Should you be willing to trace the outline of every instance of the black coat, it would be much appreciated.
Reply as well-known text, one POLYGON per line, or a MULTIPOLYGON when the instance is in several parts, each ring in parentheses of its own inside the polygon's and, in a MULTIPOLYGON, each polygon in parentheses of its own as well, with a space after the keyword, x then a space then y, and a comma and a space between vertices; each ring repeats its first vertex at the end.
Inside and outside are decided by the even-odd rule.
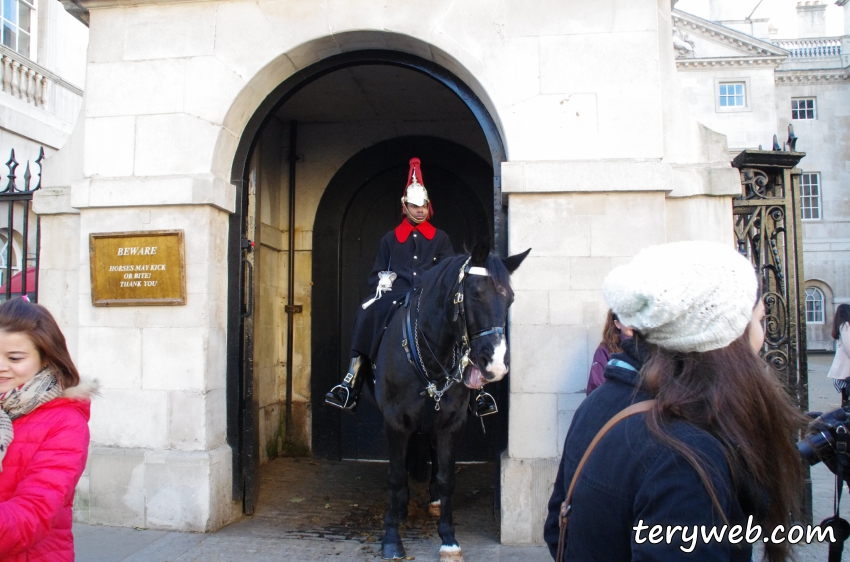
POLYGON ((395 304, 404 298, 404 295, 420 285, 423 274, 443 260, 455 256, 454 251, 448 236, 444 231, 436 229, 433 237, 429 241, 421 231, 413 230, 403 243, 399 242, 394 228, 382 237, 377 257, 368 279, 370 293, 367 300, 375 296, 378 280, 378 273, 388 269, 396 273, 397 277, 393 282, 392 290, 386 293, 366 309, 358 308, 352 339, 352 356, 361 355, 372 358, 374 357, 389 316, 395 309, 395 304))
MULTIPOLYGON (((642 519, 644 525, 678 525, 690 527, 723 525, 698 474, 684 458, 649 432, 645 422, 645 414, 638 414, 620 422, 599 442, 586 463, 574 490, 565 557, 570 562, 588 561, 615 562, 636 560, 647 561, 751 561, 752 547, 744 541, 736 545, 713 542, 706 544, 698 540, 693 552, 682 552, 682 532, 676 534, 672 543, 651 544, 647 539, 648 529, 641 531, 642 544, 636 544, 634 527, 642 519)), ((587 397, 576 411, 565 441, 563 455, 548 508, 544 537, 555 559, 558 540, 558 514, 577 465, 592 439, 607 421, 627 406, 653 397, 638 387, 638 372, 609 365, 605 370, 606 382, 587 397)), ((667 431, 703 457, 702 465, 711 477, 714 489, 730 524, 743 524, 746 531, 747 513, 764 513, 747 500, 754 495, 734 491, 728 465, 721 445, 711 434, 689 423, 683 421, 667 424, 667 431)), ((634 340, 623 341, 624 352, 611 357, 627 362, 639 371, 648 351, 634 340)), ((753 524, 760 522, 761 516, 757 514, 753 524)))

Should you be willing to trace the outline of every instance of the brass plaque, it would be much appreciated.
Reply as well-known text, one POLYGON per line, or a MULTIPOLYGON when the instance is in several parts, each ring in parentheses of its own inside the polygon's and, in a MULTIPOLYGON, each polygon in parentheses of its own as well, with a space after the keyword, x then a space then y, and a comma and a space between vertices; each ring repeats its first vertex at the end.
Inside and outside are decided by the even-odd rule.
POLYGON ((149 231, 106 233, 90 233, 90 255, 92 302, 93 306, 186 305, 185 259, 184 254, 184 234, 182 230, 168 231, 149 231))

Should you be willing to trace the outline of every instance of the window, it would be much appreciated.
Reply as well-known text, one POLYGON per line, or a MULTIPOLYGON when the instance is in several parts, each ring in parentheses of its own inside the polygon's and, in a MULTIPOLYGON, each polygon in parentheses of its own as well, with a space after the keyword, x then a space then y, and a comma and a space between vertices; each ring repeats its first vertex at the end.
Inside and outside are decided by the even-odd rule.
POLYGON ((792 109, 792 119, 799 120, 812 120, 816 118, 815 108, 816 108, 815 98, 800 98, 800 99, 791 99, 792 109))
POLYGON ((719 105, 721 108, 730 107, 746 107, 746 88, 744 82, 732 82, 728 83, 719 83, 719 105))
POLYGON ((820 324, 824 324, 824 296, 821 290, 814 287, 810 287, 805 290, 806 319, 807 323, 820 324))
POLYGON ((2 0, 2 41, 3 45, 27 57, 30 57, 30 42, 31 24, 33 9, 33 4, 24 0, 2 0))
POLYGON ((801 176, 801 213, 802 219, 813 220, 821 219, 821 205, 819 173, 803 173, 801 176))

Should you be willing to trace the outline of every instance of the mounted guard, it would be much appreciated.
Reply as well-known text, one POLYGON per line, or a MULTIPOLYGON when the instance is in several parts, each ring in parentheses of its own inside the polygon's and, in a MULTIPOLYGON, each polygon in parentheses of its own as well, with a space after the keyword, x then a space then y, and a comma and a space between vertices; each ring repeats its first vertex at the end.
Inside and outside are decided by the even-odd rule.
MULTIPOLYGON (((374 288, 373 296, 361 304, 357 312, 352 338, 349 368, 342 382, 332 388, 325 396, 326 404, 352 412, 356 407, 363 384, 363 377, 358 376, 364 360, 374 360, 389 316, 405 299, 407 294, 421 286, 423 274, 437 264, 456 255, 447 234, 434 226, 428 221, 433 215, 433 208, 424 184, 420 159, 411 158, 406 188, 401 201, 402 222, 382 237, 378 254, 368 280, 369 287, 374 288)), ((495 401, 488 393, 482 391, 476 396, 474 409, 477 415, 487 415, 498 412, 495 401)))

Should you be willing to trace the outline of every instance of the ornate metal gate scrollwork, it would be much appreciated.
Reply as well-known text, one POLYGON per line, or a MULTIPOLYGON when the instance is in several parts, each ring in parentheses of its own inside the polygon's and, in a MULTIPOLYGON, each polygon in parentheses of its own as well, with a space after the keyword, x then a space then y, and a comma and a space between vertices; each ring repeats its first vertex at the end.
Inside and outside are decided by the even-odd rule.
MULTIPOLYGON (((795 150, 796 138, 790 125, 788 142, 781 147, 774 135, 773 151, 745 150, 733 160, 732 165, 741 172, 742 194, 733 200, 734 229, 738 250, 750 259, 758 276, 761 297, 765 306, 765 342, 762 356, 776 370, 795 404, 803 411, 808 410, 808 389, 803 262, 799 190, 801 170, 795 167, 806 154, 795 150)), ((812 491, 810 475, 807 467, 803 499, 804 520, 811 523, 812 505, 812 491)))
POLYGON ((742 195, 733 200, 736 242, 739 251, 751 260, 758 275, 761 296, 765 306, 765 345, 762 355, 781 376, 788 392, 801 409, 806 409, 808 404, 805 316, 803 290, 803 271, 799 193, 800 170, 795 167, 806 153, 792 151, 797 138, 789 130, 788 151, 781 149, 774 138, 774 151, 745 150, 734 159, 732 165, 741 171, 742 195))

